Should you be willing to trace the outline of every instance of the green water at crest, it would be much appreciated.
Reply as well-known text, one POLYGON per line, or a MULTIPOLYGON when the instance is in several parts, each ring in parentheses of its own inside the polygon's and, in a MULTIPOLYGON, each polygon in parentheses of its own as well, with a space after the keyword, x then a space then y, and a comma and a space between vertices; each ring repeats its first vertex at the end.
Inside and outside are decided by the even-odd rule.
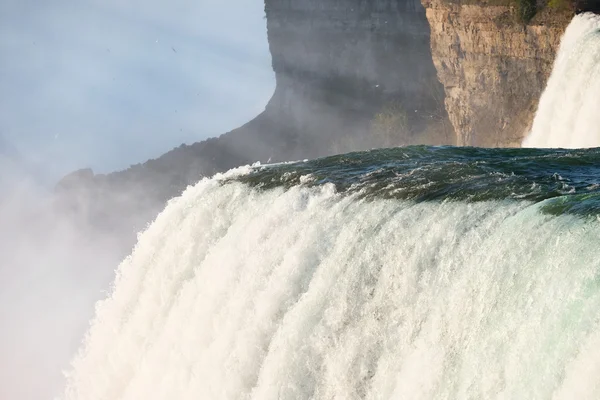
POLYGON ((588 216, 600 215, 600 149, 493 149, 462 147, 451 147, 412 146, 400 148, 384 149, 338 155, 315 160, 260 166, 255 167, 252 173, 234 179, 262 189, 302 185, 313 186, 332 183, 339 192, 369 198, 394 198, 418 202, 451 200, 472 202, 494 200, 523 200, 541 203, 541 211, 555 215, 566 213, 588 216))

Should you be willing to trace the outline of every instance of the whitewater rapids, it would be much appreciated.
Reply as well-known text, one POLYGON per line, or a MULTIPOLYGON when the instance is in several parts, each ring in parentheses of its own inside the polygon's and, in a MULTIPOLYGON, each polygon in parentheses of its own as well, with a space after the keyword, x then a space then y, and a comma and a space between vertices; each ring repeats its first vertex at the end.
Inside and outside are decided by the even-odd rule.
MULTIPOLYGON (((171 202, 142 236, 132 255, 119 266, 114 286, 107 299, 97 305, 96 317, 69 374, 64 399, 106 400, 131 399, 418 399, 515 398, 592 399, 600 397, 600 313, 600 259, 597 255, 600 227, 596 218, 583 218, 574 214, 553 215, 541 212, 541 202, 505 200, 476 201, 414 201, 340 190, 332 183, 315 184, 315 174, 301 175, 297 184, 266 189, 243 181, 253 169, 246 167, 202 181, 171 202)), ((394 179, 409 179, 424 169, 420 167, 394 179)), ((279 180, 288 182, 290 173, 282 172, 279 180)), ((272 182, 274 178, 263 177, 261 182, 272 182)))
POLYGON ((574 17, 563 36, 550 78, 540 100, 531 131, 522 143, 522 147, 553 148, 581 148, 600 147, 600 16, 592 13, 584 13, 574 17))

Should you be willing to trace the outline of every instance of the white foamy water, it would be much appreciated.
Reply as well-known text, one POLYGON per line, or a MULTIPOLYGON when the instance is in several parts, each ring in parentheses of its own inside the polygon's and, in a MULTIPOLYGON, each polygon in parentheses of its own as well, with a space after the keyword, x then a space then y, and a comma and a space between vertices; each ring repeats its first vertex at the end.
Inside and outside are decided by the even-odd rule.
POLYGON ((97 314, 69 376, 64 399, 96 400, 141 399, 385 399, 528 398, 599 399, 600 288, 599 223, 568 216, 550 217, 528 203, 482 202, 411 203, 394 200, 367 201, 337 194, 332 186, 279 189, 260 192, 240 183, 221 185, 217 179, 204 180, 173 201, 141 237, 133 253, 120 265, 112 294, 97 306, 97 314))
POLYGON ((530 133, 523 142, 523 147, 552 148, 584 148, 600 146, 600 16, 590 13, 585 13, 574 17, 563 36, 554 66, 546 88, 541 97, 536 115, 530 133))

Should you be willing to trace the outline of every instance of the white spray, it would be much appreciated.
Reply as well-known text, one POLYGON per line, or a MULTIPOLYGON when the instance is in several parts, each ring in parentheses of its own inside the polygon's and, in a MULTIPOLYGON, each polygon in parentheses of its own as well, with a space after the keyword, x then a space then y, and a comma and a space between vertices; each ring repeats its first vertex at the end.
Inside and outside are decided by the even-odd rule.
POLYGON ((523 147, 554 148, 583 148, 600 147, 600 16, 590 13, 585 13, 574 17, 563 36, 554 66, 546 88, 541 97, 536 115, 534 119, 531 132, 523 142, 523 147))
POLYGON ((416 204, 394 200, 366 200, 337 193, 331 185, 259 191, 238 182, 222 185, 219 178, 203 180, 169 205, 139 240, 135 252, 120 265, 111 296, 97 306, 97 314, 80 354, 76 357, 64 397, 69 400, 236 399, 350 399, 523 398, 598 399, 600 297, 600 259, 596 256, 600 233, 599 223, 568 216, 553 217, 541 214, 537 206, 522 202, 453 202, 416 204))

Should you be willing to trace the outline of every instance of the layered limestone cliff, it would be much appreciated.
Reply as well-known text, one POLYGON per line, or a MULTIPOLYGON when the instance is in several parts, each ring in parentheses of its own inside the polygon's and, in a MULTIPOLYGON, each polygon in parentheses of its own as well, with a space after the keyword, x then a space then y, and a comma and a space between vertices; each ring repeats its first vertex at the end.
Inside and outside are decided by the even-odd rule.
POLYGON ((491 5, 481 2, 460 3, 449 0, 423 0, 431 30, 431 42, 432 54, 439 78, 445 88, 446 96, 445 102, 447 111, 456 133, 458 145, 497 147, 519 146, 531 123, 540 97, 550 73, 561 36, 572 15, 570 11, 543 10, 526 25, 516 19, 514 9, 511 5, 491 5))

